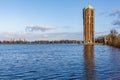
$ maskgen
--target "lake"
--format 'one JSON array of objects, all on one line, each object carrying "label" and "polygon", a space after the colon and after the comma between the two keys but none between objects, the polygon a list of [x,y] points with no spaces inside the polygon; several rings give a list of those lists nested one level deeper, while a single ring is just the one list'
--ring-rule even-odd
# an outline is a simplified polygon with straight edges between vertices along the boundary
[{"label": "lake", "polygon": [[0,44],[0,80],[120,80],[120,49],[114,48],[109,46],[101,45],[94,45],[96,46],[89,45],[83,46],[85,45],[77,44]]}]

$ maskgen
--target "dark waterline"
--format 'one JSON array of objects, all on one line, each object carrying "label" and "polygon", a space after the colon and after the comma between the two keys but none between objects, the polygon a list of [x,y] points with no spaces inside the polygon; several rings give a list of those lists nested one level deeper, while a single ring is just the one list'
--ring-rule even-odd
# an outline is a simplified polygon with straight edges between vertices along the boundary
[{"label": "dark waterline", "polygon": [[18,80],[16,79],[25,80],[119,80],[120,78],[120,50],[116,48],[114,48],[107,46],[100,45],[90,46],[86,46],[78,44],[1,44],[0,47],[0,80]]}]

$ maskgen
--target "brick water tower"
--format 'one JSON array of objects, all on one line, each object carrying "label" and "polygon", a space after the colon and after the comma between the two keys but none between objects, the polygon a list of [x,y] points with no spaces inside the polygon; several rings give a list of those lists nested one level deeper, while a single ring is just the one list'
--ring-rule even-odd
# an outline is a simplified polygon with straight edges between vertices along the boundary
[{"label": "brick water tower", "polygon": [[83,9],[83,18],[84,32],[84,44],[94,44],[95,40],[94,37],[94,9],[89,3],[88,6]]}]

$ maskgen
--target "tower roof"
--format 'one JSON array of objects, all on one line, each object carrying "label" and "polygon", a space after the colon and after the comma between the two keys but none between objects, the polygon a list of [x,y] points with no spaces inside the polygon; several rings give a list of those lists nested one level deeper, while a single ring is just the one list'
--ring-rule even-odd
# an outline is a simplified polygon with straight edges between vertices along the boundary
[{"label": "tower roof", "polygon": [[89,3],[88,6],[84,9],[91,8],[89,9],[94,9],[94,7],[92,7]]}]

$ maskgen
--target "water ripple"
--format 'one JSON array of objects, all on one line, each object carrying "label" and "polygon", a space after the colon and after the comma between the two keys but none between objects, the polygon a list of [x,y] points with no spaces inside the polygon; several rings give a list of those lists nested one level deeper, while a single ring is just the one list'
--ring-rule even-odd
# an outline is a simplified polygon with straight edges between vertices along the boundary
[{"label": "water ripple", "polygon": [[119,80],[120,78],[120,62],[120,50],[118,49],[107,46],[99,45],[91,46],[87,46],[75,44],[34,44],[26,45],[28,44],[18,45],[20,44],[2,45],[1,43],[0,48],[0,65],[1,63],[0,70],[0,80]]}]

